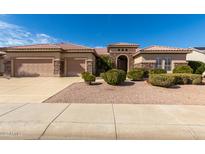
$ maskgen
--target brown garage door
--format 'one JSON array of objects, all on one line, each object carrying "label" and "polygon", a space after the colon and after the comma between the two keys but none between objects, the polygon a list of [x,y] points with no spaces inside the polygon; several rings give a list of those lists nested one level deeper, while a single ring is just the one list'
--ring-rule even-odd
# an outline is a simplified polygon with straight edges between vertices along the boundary
[{"label": "brown garage door", "polygon": [[68,58],[67,61],[67,76],[80,76],[81,73],[85,71],[85,61],[84,59],[74,58]]},{"label": "brown garage door", "polygon": [[14,76],[21,77],[29,77],[46,76],[53,76],[54,69],[54,65],[53,64],[52,59],[18,59],[14,61]]}]

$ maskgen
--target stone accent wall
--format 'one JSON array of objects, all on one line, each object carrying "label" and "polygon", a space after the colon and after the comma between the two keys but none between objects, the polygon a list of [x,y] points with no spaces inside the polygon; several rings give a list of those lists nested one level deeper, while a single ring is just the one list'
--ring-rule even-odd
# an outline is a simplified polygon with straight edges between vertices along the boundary
[{"label": "stone accent wall", "polygon": [[128,71],[134,68],[134,63],[133,54],[131,53],[122,52],[118,53],[110,53],[110,56],[112,60],[113,66],[115,68],[117,68],[117,58],[122,55],[124,55],[128,57],[128,66],[127,71]]},{"label": "stone accent wall", "polygon": [[60,76],[60,60],[59,59],[55,59],[54,62],[54,75],[56,76]]},{"label": "stone accent wall", "polygon": [[11,60],[5,60],[4,64],[5,68],[5,70],[4,75],[9,76],[11,76]]},{"label": "stone accent wall", "polygon": [[60,60],[60,76],[64,76],[64,72],[65,70],[64,71],[65,65],[64,67],[65,63],[65,60]]},{"label": "stone accent wall", "polygon": [[57,76],[64,76],[64,60],[62,59],[55,59],[54,62],[54,75]]}]

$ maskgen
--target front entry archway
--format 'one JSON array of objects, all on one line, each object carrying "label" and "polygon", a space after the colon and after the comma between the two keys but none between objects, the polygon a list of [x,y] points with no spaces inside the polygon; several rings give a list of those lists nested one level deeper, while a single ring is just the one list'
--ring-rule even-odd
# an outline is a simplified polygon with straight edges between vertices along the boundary
[{"label": "front entry archway", "polygon": [[123,55],[122,55],[118,57],[117,60],[117,69],[121,69],[127,72],[128,68],[127,69],[128,65],[128,60],[127,56]]}]

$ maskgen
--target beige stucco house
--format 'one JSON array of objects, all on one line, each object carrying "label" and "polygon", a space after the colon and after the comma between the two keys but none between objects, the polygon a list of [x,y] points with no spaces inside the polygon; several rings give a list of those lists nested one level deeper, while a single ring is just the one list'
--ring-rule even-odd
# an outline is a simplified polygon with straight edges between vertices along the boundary
[{"label": "beige stucco house", "polygon": [[1,59],[0,64],[5,75],[8,75],[16,77],[35,76],[79,76],[81,72],[87,71],[95,74],[97,69],[96,64],[97,59],[102,55],[110,56],[112,60],[114,67],[128,71],[135,67],[158,68],[162,68],[168,71],[172,71],[176,65],[186,65],[186,55],[192,50],[188,49],[158,46],[152,46],[147,48],[141,49],[138,44],[126,43],[116,43],[108,45],[107,48],[91,48],[79,45],[68,43],[62,43],[58,44],[41,44],[0,48],[1,53],[6,53]]}]

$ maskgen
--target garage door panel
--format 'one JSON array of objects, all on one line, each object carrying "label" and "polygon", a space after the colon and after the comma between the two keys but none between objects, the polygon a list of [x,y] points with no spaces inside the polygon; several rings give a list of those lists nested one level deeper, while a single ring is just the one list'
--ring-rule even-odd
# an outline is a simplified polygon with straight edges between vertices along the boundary
[{"label": "garage door panel", "polygon": [[20,77],[28,76],[29,77],[46,76],[53,76],[53,69],[54,71],[53,60],[51,59],[17,59],[19,60],[15,60],[14,65],[14,72],[15,76]]},{"label": "garage door panel", "polygon": [[82,59],[69,58],[67,61],[67,76],[81,76],[79,75],[83,72],[85,72],[85,61],[86,60]]}]

